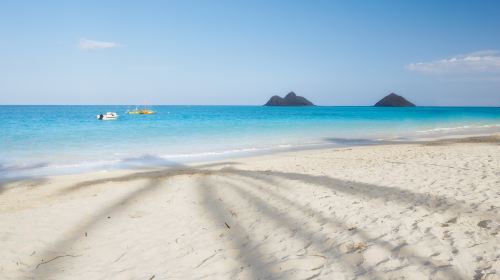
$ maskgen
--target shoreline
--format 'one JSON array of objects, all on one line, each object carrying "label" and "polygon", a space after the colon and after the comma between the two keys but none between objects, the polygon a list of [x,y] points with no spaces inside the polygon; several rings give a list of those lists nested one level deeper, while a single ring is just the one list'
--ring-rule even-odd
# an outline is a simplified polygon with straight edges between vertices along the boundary
[{"label": "shoreline", "polygon": [[310,277],[359,279],[408,277],[415,279],[469,279],[483,275],[497,277],[500,270],[498,255],[500,240],[500,198],[497,194],[500,152],[500,134],[483,137],[474,137],[412,143],[388,144],[286,152],[167,168],[102,172],[29,179],[0,185],[0,223],[3,229],[0,240],[4,252],[0,257],[0,272],[8,279],[94,279],[101,278],[166,279],[207,278],[226,279],[304,279]]},{"label": "shoreline", "polygon": [[[231,152],[224,152],[192,160],[180,161],[176,161],[160,158],[154,160],[158,163],[148,162],[141,162],[136,165],[130,165],[120,164],[104,166],[101,171],[91,168],[83,169],[41,173],[33,175],[11,176],[7,176],[9,167],[5,170],[0,170],[0,184],[5,184],[11,182],[48,177],[98,173],[105,172],[131,172],[145,170],[153,170],[165,168],[172,168],[180,165],[187,167],[210,162],[216,162],[230,160],[235,160],[276,154],[307,151],[338,149],[354,147],[380,145],[421,144],[435,142],[446,142],[450,141],[455,142],[472,140],[481,141],[497,141],[493,138],[500,136],[500,130],[480,133],[438,135],[416,138],[409,140],[404,138],[370,139],[365,139],[331,138],[335,142],[309,143],[298,145],[283,145],[279,147],[274,147],[266,149],[242,149],[249,151]],[[13,168],[14,172],[19,171],[23,171],[24,167],[17,169]],[[43,164],[34,164],[36,166],[45,167]],[[119,162],[119,160],[107,161],[110,162]],[[73,166],[76,164],[68,164],[68,166]],[[153,157],[148,155],[145,157]],[[31,167],[25,168],[30,169]]]}]

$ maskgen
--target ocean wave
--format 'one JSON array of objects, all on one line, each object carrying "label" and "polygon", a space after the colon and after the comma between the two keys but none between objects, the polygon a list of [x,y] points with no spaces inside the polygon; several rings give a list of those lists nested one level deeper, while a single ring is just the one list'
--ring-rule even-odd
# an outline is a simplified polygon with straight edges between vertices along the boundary
[{"label": "ocean wave", "polygon": [[444,132],[457,131],[462,130],[481,129],[493,128],[500,127],[500,124],[490,124],[486,125],[468,125],[452,127],[441,127],[425,130],[421,130],[415,132],[419,133],[427,133]]}]

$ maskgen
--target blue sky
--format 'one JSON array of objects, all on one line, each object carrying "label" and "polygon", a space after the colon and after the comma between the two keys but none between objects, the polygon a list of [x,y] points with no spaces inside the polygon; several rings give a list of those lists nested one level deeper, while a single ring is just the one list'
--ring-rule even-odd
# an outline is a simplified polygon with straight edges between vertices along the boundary
[{"label": "blue sky", "polygon": [[477,105],[500,106],[500,1],[207,1],[0,1],[0,104],[216,104],[261,105],[273,94],[283,95],[292,90],[320,105],[370,105],[391,91],[400,94],[419,105]]}]

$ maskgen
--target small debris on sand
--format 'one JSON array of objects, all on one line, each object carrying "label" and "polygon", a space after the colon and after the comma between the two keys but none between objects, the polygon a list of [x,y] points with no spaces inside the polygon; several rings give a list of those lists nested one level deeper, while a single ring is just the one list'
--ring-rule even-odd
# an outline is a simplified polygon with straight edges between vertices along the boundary
[{"label": "small debris on sand", "polygon": [[359,243],[355,243],[352,245],[352,249],[355,251],[361,251],[365,250],[368,246],[365,242],[361,242]]},{"label": "small debris on sand", "polygon": [[488,229],[491,228],[487,225],[492,221],[490,220],[483,220],[481,221],[477,224],[477,225],[482,228]]}]

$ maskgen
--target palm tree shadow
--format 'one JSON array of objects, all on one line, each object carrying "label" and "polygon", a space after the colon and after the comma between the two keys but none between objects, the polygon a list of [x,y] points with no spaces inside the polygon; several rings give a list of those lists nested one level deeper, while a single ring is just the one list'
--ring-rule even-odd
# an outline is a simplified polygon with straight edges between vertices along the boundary
[{"label": "palm tree shadow", "polygon": [[[247,183],[246,185],[252,192],[260,193],[262,197],[270,197],[303,213],[304,219],[308,219],[314,217],[320,225],[330,224],[347,232],[352,231],[349,227],[333,215],[327,217],[319,211],[315,211],[311,207],[307,207],[289,199],[266,187],[256,188],[257,184]],[[453,269],[448,267],[443,271],[443,267],[435,266],[428,258],[420,256],[415,252],[407,250],[410,254],[405,257],[413,264],[421,266],[427,266],[432,270],[431,274],[441,271],[451,279],[461,279],[461,275]],[[266,213],[272,218],[277,221],[281,221],[283,226],[294,227],[293,221],[284,213],[274,217],[266,205],[264,201],[249,191],[243,190],[238,184],[234,183],[233,188],[237,189],[241,196],[252,200],[262,209],[267,209]],[[397,255],[401,245],[394,245],[377,237],[373,237],[361,229],[357,228],[351,234],[358,235],[364,242],[377,244],[389,253]],[[357,267],[353,264],[344,262],[344,265],[350,267],[353,273],[358,276],[364,274],[370,273],[371,276],[381,277],[374,267],[368,266]],[[324,242],[320,239],[315,241],[313,237],[314,232],[307,232],[307,229],[299,229],[304,232],[301,236],[317,245],[320,250]],[[249,176],[238,173],[239,179],[233,179],[238,182],[241,182],[241,179],[249,179],[257,182],[260,181],[266,184],[269,180],[256,175]],[[331,250],[325,253],[329,254],[331,258],[337,258],[341,253],[331,248],[325,248]],[[280,188],[280,185],[275,185],[276,188]],[[283,221],[288,221],[284,225]],[[406,241],[401,244],[407,244]]]},{"label": "palm tree shadow", "polygon": [[[99,210],[92,219],[84,221],[64,238],[55,242],[41,254],[44,260],[54,257],[53,251],[66,252],[81,237],[83,232],[89,231],[102,221],[103,217],[116,214],[126,208],[128,202],[147,195],[162,186],[165,181],[173,177],[194,174],[202,175],[199,190],[204,201],[204,205],[214,221],[223,221],[227,215],[227,205],[217,199],[216,185],[211,183],[207,178],[213,175],[223,176],[232,185],[232,190],[242,197],[246,198],[252,205],[261,210],[268,219],[282,227],[292,229],[297,227],[296,219],[283,213],[277,212],[275,207],[254,194],[255,191],[274,198],[301,212],[307,217],[315,216],[319,223],[328,223],[343,230],[348,227],[335,217],[327,217],[323,214],[280,195],[269,189],[259,189],[255,188],[256,183],[262,183],[280,188],[291,188],[282,181],[296,181],[327,189],[334,192],[340,192],[370,200],[377,199],[390,199],[402,205],[410,203],[424,206],[430,209],[446,209],[452,206],[461,211],[471,210],[463,203],[449,198],[418,193],[398,188],[358,183],[345,181],[325,176],[319,176],[289,172],[269,171],[256,171],[233,168],[236,163],[227,162],[191,167],[181,167],[174,169],[140,172],[108,178],[90,180],[65,187],[62,193],[74,192],[83,188],[109,182],[128,182],[138,180],[147,180],[145,185],[128,194],[123,198]],[[230,233],[236,246],[240,251],[241,261],[245,268],[249,266],[251,275],[255,278],[272,279],[280,277],[273,269],[271,264],[264,262],[261,258],[262,254],[248,236],[249,230],[236,223],[231,229]],[[341,254],[335,247],[321,248],[324,241],[327,237],[304,228],[300,228],[296,230],[300,238],[311,242],[333,259],[338,259]],[[377,272],[373,267],[365,266],[360,267],[346,261],[344,265],[356,275]],[[40,279],[52,279],[57,272],[53,270],[35,268],[32,272]],[[432,266],[428,259],[415,254],[411,259],[414,264]],[[366,232],[360,230],[356,232],[364,241],[371,242],[378,239],[369,236]],[[395,251],[397,247],[387,242],[379,241],[379,245],[389,251]],[[460,275],[451,268],[446,270],[450,279],[461,279]],[[232,180],[239,182],[247,180],[247,189],[230,182]],[[255,248],[251,253],[246,248]],[[432,267],[435,271],[440,268]]]},{"label": "palm tree shadow", "polygon": [[296,181],[322,187],[334,192],[341,192],[353,196],[366,199],[375,199],[387,201],[403,205],[409,205],[413,204],[424,207],[430,210],[448,211],[454,213],[467,213],[474,216],[487,215],[491,214],[479,211],[468,206],[466,201],[462,201],[444,196],[435,194],[415,192],[397,187],[392,187],[341,180],[324,175],[312,175],[296,173],[275,171],[251,171],[228,168],[224,168],[223,171],[234,174],[265,180],[266,176],[269,177],[279,178],[291,181]]},{"label": "palm tree shadow", "polygon": [[[252,279],[276,279],[276,276],[270,268],[270,265],[262,260],[263,253],[258,248],[257,244],[253,243],[251,238],[248,234],[247,230],[237,223],[231,223],[231,227],[226,223],[229,210],[222,201],[218,199],[215,190],[214,190],[217,186],[210,184],[208,179],[205,177],[199,185],[199,190],[204,201],[205,208],[213,220],[226,225],[232,238],[230,240],[239,251],[239,257],[242,264],[242,268],[249,268]],[[242,272],[242,270],[233,273],[232,279],[236,279],[238,273]]]},{"label": "palm tree shadow", "polygon": [[[48,260],[59,257],[54,255],[54,252],[61,252],[61,255],[68,255],[67,252],[71,247],[74,244],[82,237],[84,233],[89,231],[99,223],[104,221],[106,216],[112,216],[120,210],[125,208],[127,203],[146,195],[155,189],[160,185],[160,179],[152,179],[144,186],[132,192],[122,199],[112,204],[101,209],[96,213],[94,214],[94,218],[82,222],[78,227],[73,229],[68,235],[67,237],[57,241],[41,253],[41,259],[40,264],[41,264]],[[53,269],[39,269],[39,265],[31,272],[39,279],[54,279],[54,274],[59,273]]]},{"label": "palm tree shadow", "polygon": [[[109,182],[128,182],[138,180],[148,180],[145,185],[133,191],[118,201],[106,206],[95,213],[92,218],[82,222],[78,227],[73,229],[67,236],[57,241],[40,253],[40,264],[55,257],[54,252],[66,252],[70,249],[72,245],[76,243],[84,233],[89,231],[99,223],[104,221],[106,217],[114,215],[126,209],[128,203],[139,198],[147,195],[160,187],[164,181],[177,176],[192,174],[210,174],[212,171],[205,169],[189,167],[184,167],[181,169],[172,169],[144,172],[139,172],[121,176],[86,181],[72,185],[66,188],[65,191],[72,192],[85,187],[93,186]],[[53,279],[57,271],[43,268],[44,267],[39,265],[32,270],[32,274],[38,279]],[[227,162],[202,165],[199,167],[215,167],[221,165],[228,165],[233,163]],[[60,255],[67,255],[67,253],[63,253]]]},{"label": "palm tree shadow", "polygon": [[228,166],[233,166],[239,164],[235,162],[221,162],[217,163],[212,163],[191,167],[186,166],[181,164],[171,163],[171,167],[157,170],[136,172],[124,175],[84,181],[63,188],[54,195],[66,194],[77,191],[84,188],[111,182],[125,182],[146,179],[159,179],[159,180],[173,176],[187,175],[198,174],[198,173],[207,174],[214,172],[213,170],[207,169],[208,168]]},{"label": "palm tree shadow", "polygon": [[[330,244],[331,238],[326,234],[322,232],[317,232],[298,225],[316,215],[317,213],[311,210],[305,211],[302,219],[297,219],[272,205],[253,193],[242,188],[239,183],[225,182],[232,187],[230,188],[241,197],[245,199],[255,206],[267,219],[277,226],[288,230],[293,233],[293,237],[301,239],[306,244],[310,244],[305,247],[307,247],[311,245],[316,248],[328,262],[338,261],[342,263],[344,268],[346,269],[345,273],[352,273],[357,276],[362,275],[370,271],[375,273],[376,271],[371,267],[363,265],[358,265],[342,258],[343,254],[335,244]],[[272,193],[266,190],[261,192],[262,196],[272,196]],[[283,197],[278,195],[272,197],[278,200],[287,200]],[[255,187],[251,184],[245,184],[247,185],[255,191]],[[318,277],[323,270],[315,271]],[[309,256],[305,252],[303,257]],[[326,262],[322,267],[325,267]]]},{"label": "palm tree shadow", "polygon": [[27,188],[32,189],[47,183],[50,179],[42,177],[40,178],[25,178],[7,179],[0,181],[0,195],[5,191],[13,187],[17,187],[16,186],[17,183],[21,182],[24,187],[29,187]]}]

